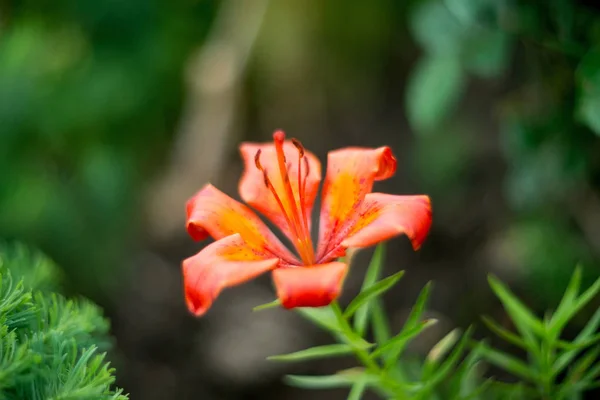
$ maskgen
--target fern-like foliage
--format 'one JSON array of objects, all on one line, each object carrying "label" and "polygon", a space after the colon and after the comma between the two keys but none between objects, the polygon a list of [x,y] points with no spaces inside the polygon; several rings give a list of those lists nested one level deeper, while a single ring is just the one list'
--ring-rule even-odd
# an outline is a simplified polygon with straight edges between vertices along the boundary
[{"label": "fern-like foliage", "polygon": [[20,245],[2,245],[0,249],[0,400],[76,400],[92,399],[97,400],[124,400],[128,398],[120,389],[114,389],[114,370],[105,359],[105,351],[108,347],[108,323],[97,306],[86,299],[68,299],[52,291],[59,287],[60,272],[52,262],[39,253]]}]

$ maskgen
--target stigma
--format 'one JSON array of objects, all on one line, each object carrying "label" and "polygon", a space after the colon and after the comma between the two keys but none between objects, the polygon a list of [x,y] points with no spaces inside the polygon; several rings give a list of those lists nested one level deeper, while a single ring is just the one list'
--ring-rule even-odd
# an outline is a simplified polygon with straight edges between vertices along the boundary
[{"label": "stigma", "polygon": [[[298,140],[292,138],[291,143],[296,147],[298,154],[297,160],[287,160],[284,150],[285,133],[279,130],[274,133],[273,137],[277,159],[276,166],[277,171],[267,171],[260,162],[261,150],[259,149],[255,156],[255,166],[262,172],[265,185],[273,195],[288,225],[293,244],[304,265],[315,265],[314,249],[310,233],[310,226],[306,208],[306,181],[310,171],[304,148]],[[282,185],[276,189],[268,173],[271,172],[280,175]],[[297,176],[290,176],[289,171],[292,162],[297,162]],[[293,190],[291,179],[297,179],[297,191]]]}]

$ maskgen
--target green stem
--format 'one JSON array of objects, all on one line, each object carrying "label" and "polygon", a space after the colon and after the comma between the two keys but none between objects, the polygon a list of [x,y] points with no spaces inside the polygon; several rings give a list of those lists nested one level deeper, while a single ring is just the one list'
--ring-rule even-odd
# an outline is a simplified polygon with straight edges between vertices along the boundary
[{"label": "green stem", "polygon": [[352,346],[355,355],[359,361],[363,364],[367,371],[379,377],[383,386],[384,386],[394,393],[394,398],[399,400],[408,399],[405,392],[399,383],[389,376],[387,372],[372,358],[367,350],[359,346],[355,346],[355,341],[346,333],[350,332],[354,336],[360,337],[353,329],[348,322],[343,316],[343,312],[337,301],[333,301],[330,306],[340,326],[348,344]]},{"label": "green stem", "polygon": [[547,337],[543,337],[541,343],[541,348],[540,352],[541,358],[540,363],[540,373],[542,381],[541,390],[544,398],[552,398],[553,390],[552,366],[554,363],[554,356],[553,352],[554,344],[552,339]]}]

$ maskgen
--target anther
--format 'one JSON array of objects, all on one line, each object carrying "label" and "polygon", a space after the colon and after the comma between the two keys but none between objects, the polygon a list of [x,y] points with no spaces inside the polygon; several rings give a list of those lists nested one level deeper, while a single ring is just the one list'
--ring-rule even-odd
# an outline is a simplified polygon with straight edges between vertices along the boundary
[{"label": "anther", "polygon": [[258,149],[254,157],[256,168],[263,173],[263,179],[264,183],[267,188],[270,188],[270,180],[269,180],[267,171],[263,167],[260,161],[261,149]]},{"label": "anther", "polygon": [[256,167],[261,171],[263,171],[263,168],[260,162],[261,149],[258,149],[256,153],[254,158]]},{"label": "anther", "polygon": [[296,147],[299,153],[299,157],[302,158],[304,157],[305,150],[301,143],[296,139],[294,138],[291,139],[293,145]]},{"label": "anther", "polygon": [[308,158],[304,158],[305,169],[306,169],[304,178],[305,180],[308,176],[310,172],[310,168]]}]

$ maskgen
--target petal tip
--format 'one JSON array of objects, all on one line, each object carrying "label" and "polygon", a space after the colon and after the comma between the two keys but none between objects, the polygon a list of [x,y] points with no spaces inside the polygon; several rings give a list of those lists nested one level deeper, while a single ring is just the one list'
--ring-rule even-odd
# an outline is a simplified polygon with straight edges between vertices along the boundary
[{"label": "petal tip", "polygon": [[203,302],[197,297],[196,297],[191,294],[186,293],[185,298],[186,304],[189,311],[192,314],[196,317],[201,317],[205,315],[210,307],[210,305]]},{"label": "petal tip", "polygon": [[377,170],[375,177],[375,180],[384,180],[389,178],[393,176],[397,169],[397,160],[392,150],[389,146],[385,146],[378,149],[382,152],[381,153]]},{"label": "petal tip", "polygon": [[196,207],[196,203],[199,197],[203,196],[208,192],[210,192],[217,189],[211,184],[207,183],[195,194],[186,202],[186,230],[192,239],[196,241],[200,241],[204,240],[209,237],[209,233],[199,224],[195,221],[194,214]]},{"label": "petal tip", "polygon": [[205,294],[200,290],[195,287],[194,282],[191,282],[193,273],[193,265],[197,255],[186,259],[182,262],[183,278],[185,303],[190,313],[197,317],[203,316],[208,310],[212,304],[212,300],[210,296]]},{"label": "petal tip", "polygon": [[208,232],[202,228],[198,226],[192,221],[188,221],[186,224],[186,230],[191,238],[195,241],[202,241],[208,238],[209,236]]},{"label": "petal tip", "polygon": [[424,195],[418,197],[420,197],[424,204],[424,214],[422,220],[422,225],[414,235],[410,237],[413,248],[416,251],[420,249],[430,231],[432,223],[432,209],[430,196]]}]

